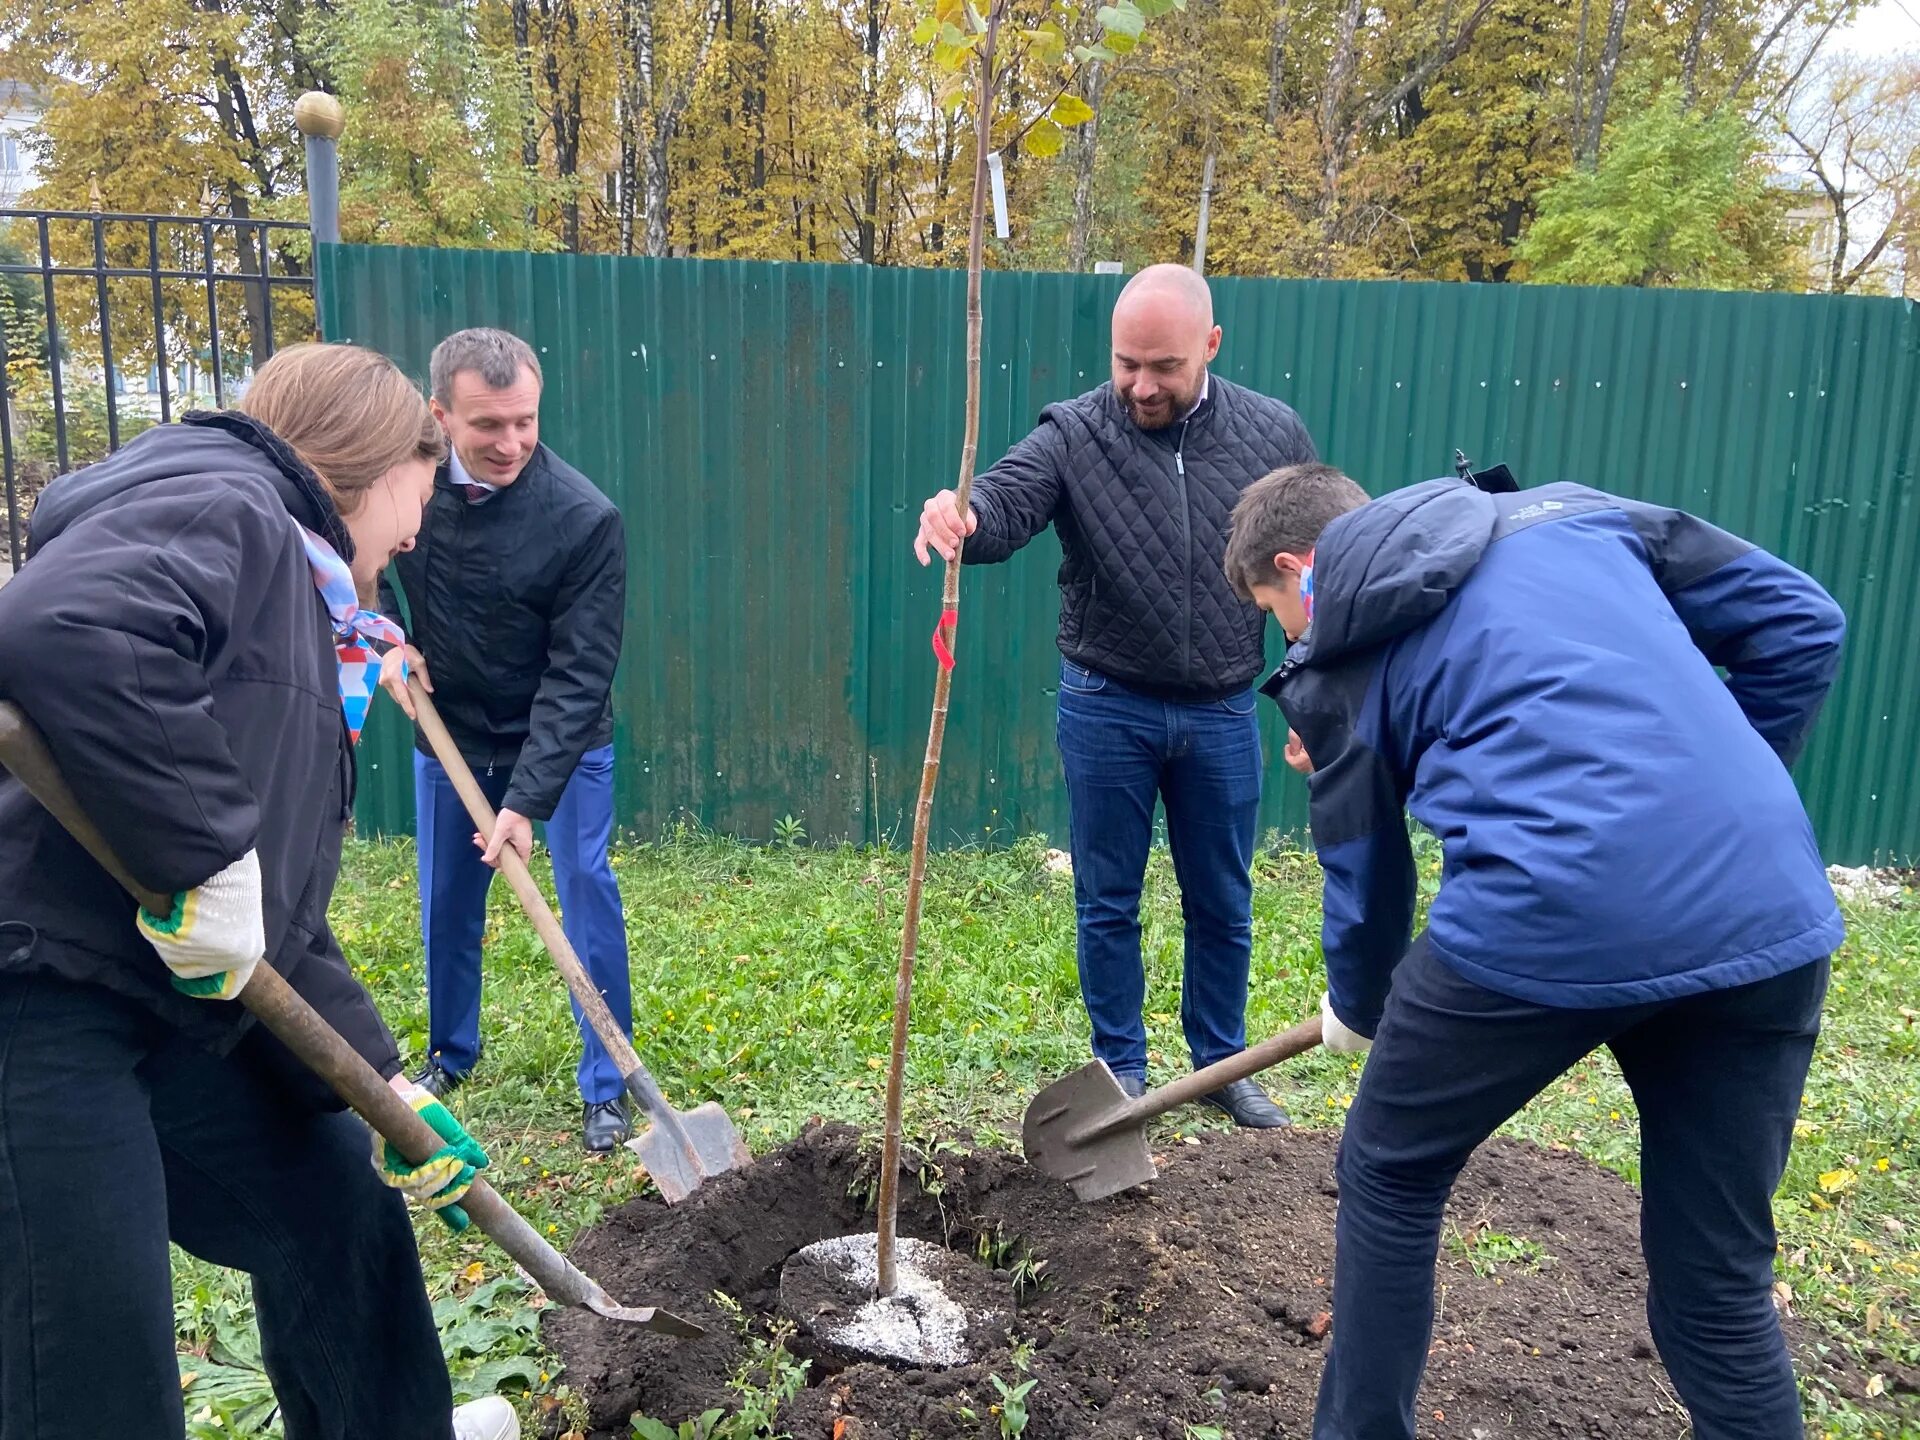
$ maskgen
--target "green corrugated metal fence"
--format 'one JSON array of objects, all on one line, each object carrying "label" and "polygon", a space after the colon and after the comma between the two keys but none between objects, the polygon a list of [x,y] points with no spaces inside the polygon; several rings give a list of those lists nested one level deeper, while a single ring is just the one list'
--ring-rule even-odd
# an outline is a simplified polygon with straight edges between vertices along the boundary
[{"label": "green corrugated metal fence", "polygon": [[[790,813],[817,839],[904,836],[925,743],[940,576],[909,553],[920,500],[955,478],[964,391],[964,276],[936,271],[323,246],[319,269],[325,334],[380,348],[421,376],[434,341],[465,324],[498,324],[526,336],[545,366],[544,439],[604,487],[624,510],[631,551],[626,643],[616,694],[621,820],[648,838],[683,815],[728,832],[764,838]],[[1456,445],[1480,463],[1507,460],[1525,485],[1565,478],[1692,510],[1779,552],[1818,576],[1845,605],[1853,630],[1841,681],[1798,773],[1831,860],[1920,853],[1920,683],[1920,517],[1913,500],[1920,459],[1920,312],[1904,302],[1870,299],[1364,282],[1217,280],[1213,288],[1225,337],[1216,371],[1293,403],[1326,455],[1376,492],[1447,472]],[[1049,535],[1004,566],[967,572],[955,697],[935,825],[942,843],[1066,831],[1053,728],[1057,550]],[[986,279],[983,463],[1030,428],[1041,406],[1103,380],[1114,278],[998,273]],[[364,750],[361,824],[376,831],[412,828],[410,765],[393,711],[382,705]],[[1304,787],[1280,766],[1270,727],[1269,824],[1299,826]]]}]

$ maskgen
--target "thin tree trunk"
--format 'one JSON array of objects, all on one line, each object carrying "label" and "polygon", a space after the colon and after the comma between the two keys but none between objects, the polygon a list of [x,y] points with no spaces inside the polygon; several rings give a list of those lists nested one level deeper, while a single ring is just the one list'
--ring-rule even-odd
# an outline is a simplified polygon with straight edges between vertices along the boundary
[{"label": "thin tree trunk", "polygon": [[1621,52],[1629,0],[1611,0],[1611,8],[1605,44],[1600,58],[1586,130],[1577,160],[1590,168],[1597,163],[1612,88]]},{"label": "thin tree trunk", "polygon": [[[216,117],[228,139],[248,152],[250,167],[261,186],[261,195],[271,200],[273,191],[241,78],[225,58],[215,61],[217,85],[214,93]],[[243,226],[235,226],[235,241],[239,271],[250,278],[242,284],[242,308],[251,360],[256,367],[265,363],[273,351],[272,338],[267,332],[268,299],[265,282],[261,281],[262,258],[255,246],[257,233]],[[229,182],[225,187],[230,213],[236,221],[251,219],[251,198],[244,186]]]},{"label": "thin tree trunk", "polygon": [[1209,148],[1205,157],[1203,177],[1198,206],[1198,215],[1194,240],[1192,267],[1199,274],[1205,275],[1206,250],[1215,173],[1216,157],[1214,150]]},{"label": "thin tree trunk", "polygon": [[883,17],[881,0],[864,0],[865,32],[863,51],[862,97],[862,142],[865,158],[862,177],[861,210],[857,224],[857,247],[860,260],[868,266],[876,262],[876,224],[881,173],[877,152],[883,141],[878,128],[878,101],[880,50]]},{"label": "thin tree trunk", "polygon": [[[1758,72],[1773,47],[1805,7],[1809,0],[1794,0],[1759,45],[1727,94],[1725,103],[1733,101]],[[1844,12],[1836,11],[1810,48],[1802,69],[1819,49]]]},{"label": "thin tree trunk", "polygon": [[1586,79],[1586,56],[1591,0],[1581,0],[1572,79],[1572,148],[1577,158],[1584,133],[1583,114]]},{"label": "thin tree trunk", "polygon": [[1084,273],[1090,261],[1095,225],[1094,187],[1096,172],[1099,117],[1106,74],[1104,65],[1097,61],[1088,67],[1083,97],[1094,112],[1093,117],[1080,126],[1075,141],[1075,181],[1068,257],[1069,269],[1076,273]]},{"label": "thin tree trunk", "polygon": [[950,191],[952,171],[957,153],[957,122],[951,114],[942,114],[942,133],[936,145],[935,188],[932,220],[929,227],[928,252],[939,262],[944,263],[946,244],[946,226],[944,218]]},{"label": "thin tree trunk", "polygon": [[[878,1294],[891,1297],[898,1288],[894,1252],[900,1160],[904,1076],[912,978],[916,959],[932,807],[943,749],[952,679],[951,655],[944,655],[936,674],[930,729],[917,805],[894,1008],[878,1204],[877,1263]],[[1007,0],[995,0],[987,18],[987,29],[976,60],[974,168],[969,227],[967,303],[967,395],[962,450],[954,503],[962,515],[967,512],[977,453],[981,400],[982,309],[981,304],[988,154],[991,147],[996,43]],[[946,569],[938,634],[952,648],[957,636],[963,539]]]},{"label": "thin tree trunk", "polygon": [[1266,126],[1272,131],[1277,125],[1282,106],[1285,62],[1291,27],[1291,0],[1276,0],[1269,47],[1268,66],[1269,86],[1266,109]]},{"label": "thin tree trunk", "polygon": [[[1329,252],[1338,204],[1340,179],[1344,161],[1345,126],[1343,120],[1356,62],[1357,34],[1364,11],[1364,0],[1347,0],[1338,20],[1332,54],[1319,117],[1323,148],[1323,189],[1320,203],[1323,251]],[[1323,268],[1330,256],[1323,252]]]},{"label": "thin tree trunk", "polygon": [[[570,89],[563,79],[560,59],[561,29],[564,24],[574,38],[578,38],[574,0],[539,0],[545,49],[544,76],[547,93],[549,123],[552,131],[556,175],[564,188],[563,213],[563,242],[570,252],[579,252],[579,202],[574,182],[577,178],[579,139],[579,89],[577,77]],[[577,66],[577,52],[572,58]]]},{"label": "thin tree trunk", "polygon": [[633,52],[633,37],[635,29],[634,0],[618,0],[614,18],[616,96],[619,153],[617,162],[616,239],[620,255],[634,254],[637,184],[639,173],[639,124],[642,107]]},{"label": "thin tree trunk", "polygon": [[753,119],[754,141],[750,186],[755,195],[754,206],[757,213],[764,214],[768,155],[766,121],[768,73],[771,68],[766,4],[761,0],[753,0],[750,40],[754,53],[753,81],[747,89],[746,106]]},{"label": "thin tree trunk", "polygon": [[[537,179],[541,170],[531,33],[530,0],[511,0],[511,13],[516,57],[523,89],[522,166],[529,179]],[[530,199],[525,212],[526,223],[530,230],[538,224],[537,205]]]},{"label": "thin tree trunk", "polygon": [[580,220],[581,208],[578,187],[579,152],[583,128],[583,106],[578,8],[575,0],[565,0],[563,13],[566,29],[570,75],[565,98],[566,132],[565,160],[560,173],[570,182],[567,199],[565,244],[570,253],[580,252]]},{"label": "thin tree trunk", "polygon": [[1698,100],[1698,69],[1705,40],[1715,17],[1716,0],[1700,0],[1682,55],[1682,77],[1686,107],[1690,110]]},{"label": "thin tree trunk", "polygon": [[646,151],[645,187],[646,255],[664,258],[669,253],[668,230],[668,184],[669,142],[663,128],[657,126]]}]

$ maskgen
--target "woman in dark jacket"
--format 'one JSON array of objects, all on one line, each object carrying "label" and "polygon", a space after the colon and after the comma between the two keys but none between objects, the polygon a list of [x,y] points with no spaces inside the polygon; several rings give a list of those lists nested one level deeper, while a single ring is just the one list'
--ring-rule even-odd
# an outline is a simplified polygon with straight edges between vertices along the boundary
[{"label": "woman in dark jacket", "polygon": [[140,911],[17,784],[0,772],[0,1440],[182,1436],[185,1416],[175,1354],[168,1243],[252,1276],[263,1351],[289,1440],[504,1440],[518,1431],[510,1406],[493,1398],[455,1413],[402,1194],[438,1208],[457,1200],[485,1156],[441,1109],[428,1116],[454,1141],[438,1162],[412,1170],[370,1141],[366,1128],[232,999],[263,957],[404,1094],[395,1043],[333,942],[326,915],[355,784],[352,748],[369,694],[363,667],[398,631],[357,604],[393,556],[411,545],[445,444],[419,393],[384,356],[346,345],[303,345],[282,352],[260,369],[239,408],[149,430],[110,458],[53,482],[35,506],[27,563],[0,592],[0,692],[37,723],[82,804],[137,880],[176,901],[168,916]]}]

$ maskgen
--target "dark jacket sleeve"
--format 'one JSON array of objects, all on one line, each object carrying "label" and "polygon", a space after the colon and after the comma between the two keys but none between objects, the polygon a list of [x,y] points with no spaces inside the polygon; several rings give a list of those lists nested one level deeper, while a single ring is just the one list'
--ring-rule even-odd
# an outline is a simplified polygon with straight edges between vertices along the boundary
[{"label": "dark jacket sleeve", "polygon": [[16,702],[40,728],[81,804],[137,880],[157,893],[174,894],[197,886],[257,846],[259,808],[215,715],[205,669],[208,657],[237,617],[238,598],[261,585],[256,558],[281,554],[290,524],[240,487],[212,478],[203,490],[170,490],[116,508],[112,524],[80,525],[26,566],[0,592],[0,694]]},{"label": "dark jacket sleeve", "polygon": [[999,462],[975,478],[969,500],[979,522],[975,533],[966,540],[962,553],[963,562],[985,564],[1003,562],[1051,525],[1064,490],[1061,468],[1065,458],[1065,441],[1059,427],[1044,418],[1039,426],[1010,450]]},{"label": "dark jacket sleeve", "polygon": [[540,822],[550,818],[588,746],[608,700],[622,648],[625,580],[624,526],[618,509],[606,507],[578,542],[549,618],[549,658],[530,713],[528,735],[502,806]]},{"label": "dark jacket sleeve", "polygon": [[1727,685],[1752,726],[1789,767],[1798,756],[1834,680],[1845,635],[1845,618],[1839,606],[1813,578],[1744,540],[1680,510],[1621,501],[1646,547],[1654,576],[1705,658],[1727,672]]},{"label": "dark jacket sleeve", "polygon": [[[1299,734],[1315,767],[1308,779],[1310,829],[1323,875],[1323,949],[1332,1007],[1344,1025],[1370,1038],[1380,1022],[1393,972],[1410,944],[1418,885],[1404,810],[1405,795],[1386,756],[1362,737],[1356,716],[1340,707],[1286,707],[1288,722]],[[1352,689],[1364,687],[1365,675],[1353,676]]]}]

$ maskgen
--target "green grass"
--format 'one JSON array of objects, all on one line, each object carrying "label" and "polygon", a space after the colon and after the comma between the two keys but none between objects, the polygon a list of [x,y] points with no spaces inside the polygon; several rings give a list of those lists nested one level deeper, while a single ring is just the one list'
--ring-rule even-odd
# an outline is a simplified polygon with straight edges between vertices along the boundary
[{"label": "green grass", "polygon": [[[656,847],[622,847],[613,859],[629,915],[637,1046],[676,1104],[718,1098],[757,1151],[788,1139],[813,1115],[878,1126],[906,867],[901,853],[749,846],[683,833]],[[1782,1236],[1779,1278],[1821,1343],[1860,1357],[1871,1344],[1904,1365],[1920,1364],[1920,1122],[1915,1095],[1920,1013],[1920,904],[1852,910],[1791,1166],[1776,1205]],[[998,851],[936,855],[930,871],[915,992],[907,1128],[922,1137],[969,1127],[980,1143],[1015,1144],[1023,1105],[1038,1085],[1085,1061],[1086,1029],[1075,972],[1071,881],[1047,872],[1043,840]],[[505,886],[496,887],[487,934],[484,1069],[453,1106],[494,1159],[490,1175],[516,1207],[559,1245],[646,1186],[631,1152],[588,1158],[578,1148],[577,1037],[560,983]],[[504,1259],[477,1231],[458,1239],[425,1217],[417,1228],[459,1394],[520,1392],[527,1409],[577,1414],[577,1402],[538,1345],[529,1296],[502,1274]],[[424,1048],[426,1013],[411,847],[354,843],[334,904],[335,929],[413,1063]],[[176,1253],[176,1306],[194,1437],[274,1434],[243,1281]],[[1318,869],[1309,855],[1275,845],[1258,860],[1250,1034],[1267,1035],[1315,1011],[1320,993]],[[1507,1132],[1575,1150],[1635,1179],[1637,1120],[1616,1067],[1601,1056],[1570,1073],[1512,1122]],[[1144,906],[1149,1038],[1156,1080],[1185,1068],[1178,1013],[1181,928],[1171,864],[1155,853]],[[1358,1081],[1360,1063],[1316,1050],[1268,1074],[1267,1083],[1300,1123],[1337,1125]],[[1920,1440],[1920,1423],[1896,1419],[1890,1400],[1855,1409],[1814,1382],[1806,1394],[1811,1435]],[[1552,1264],[1534,1247],[1477,1228],[1448,1242],[1487,1266]],[[1222,1125],[1192,1106],[1161,1122],[1167,1135]],[[1437,862],[1425,847],[1421,870],[1431,888]]]}]

